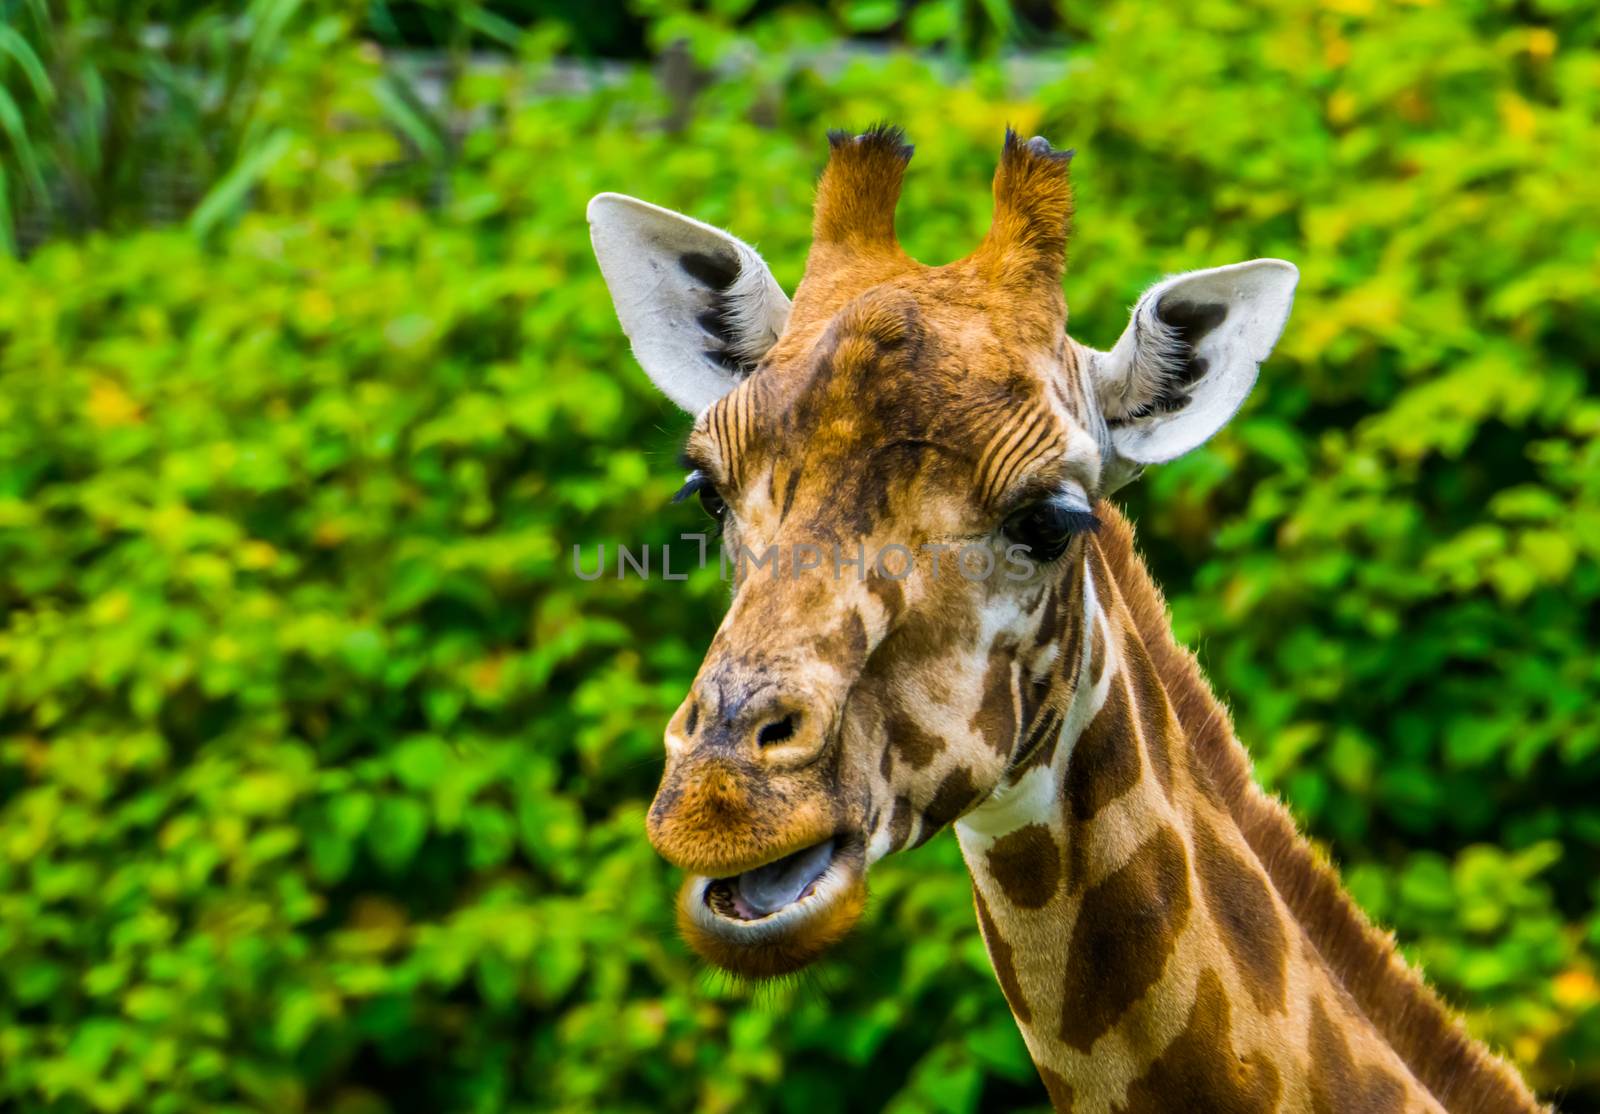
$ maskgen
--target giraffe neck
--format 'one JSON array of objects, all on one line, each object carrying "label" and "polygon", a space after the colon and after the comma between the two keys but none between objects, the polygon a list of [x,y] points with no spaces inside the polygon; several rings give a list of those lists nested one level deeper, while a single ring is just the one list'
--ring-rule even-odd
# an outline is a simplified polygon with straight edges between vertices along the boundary
[{"label": "giraffe neck", "polygon": [[[1215,758],[1194,745],[1203,731],[1220,727],[1235,750],[1225,713],[1213,699],[1199,714],[1191,693],[1169,689],[1165,610],[1156,594],[1165,643],[1152,638],[1143,567],[1130,571],[1131,535],[1115,510],[1101,506],[1109,527],[1062,582],[1058,623],[1082,637],[1059,639],[1046,677],[1023,678],[1044,692],[1016,764],[991,798],[956,825],[972,877],[980,925],[998,978],[1057,1110],[1127,1112],[1183,1109],[1347,1111],[1535,1111],[1540,1109],[1515,1075],[1464,1036],[1384,940],[1383,959],[1411,981],[1377,984],[1392,993],[1417,991],[1449,1022],[1447,1035],[1430,1046],[1451,1057],[1443,1074],[1419,1064],[1415,1050],[1375,1023],[1372,989],[1339,967],[1338,941],[1292,906],[1243,827],[1255,821],[1229,794],[1254,794],[1263,807],[1278,808],[1252,787],[1223,782]],[[1483,1086],[1462,1088],[1454,1074],[1464,1068],[1475,1070]]]}]

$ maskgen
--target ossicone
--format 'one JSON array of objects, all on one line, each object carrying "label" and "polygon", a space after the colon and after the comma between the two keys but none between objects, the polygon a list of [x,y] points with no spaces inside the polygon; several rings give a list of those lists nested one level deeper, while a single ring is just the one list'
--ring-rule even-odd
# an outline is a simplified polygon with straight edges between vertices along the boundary
[{"label": "ossicone", "polygon": [[894,219],[905,169],[914,151],[901,128],[879,123],[858,136],[837,130],[828,132],[830,157],[818,188],[814,214],[814,240],[823,244],[847,245],[860,250],[897,250]]},{"label": "ossicone", "polygon": [[1072,196],[1068,171],[1074,150],[1057,150],[1047,139],[1037,136],[1024,141],[1008,127],[993,185],[994,213],[990,230],[974,258],[990,280],[1009,286],[1037,286],[1046,291],[1058,288],[1065,267],[1067,242],[1072,212]]}]

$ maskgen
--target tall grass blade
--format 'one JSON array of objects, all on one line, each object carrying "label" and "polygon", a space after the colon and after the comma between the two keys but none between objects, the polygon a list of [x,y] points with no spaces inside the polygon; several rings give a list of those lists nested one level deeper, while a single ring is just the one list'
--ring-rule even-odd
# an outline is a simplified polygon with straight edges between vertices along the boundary
[{"label": "tall grass blade", "polygon": [[280,129],[270,134],[260,143],[251,148],[228,173],[224,175],[199,203],[189,221],[190,230],[200,237],[206,237],[228,216],[240,207],[249,191],[287,152],[292,142],[289,131]]},{"label": "tall grass blade", "polygon": [[13,27],[0,25],[0,54],[11,58],[27,77],[41,103],[47,106],[54,104],[56,91],[39,57],[27,40]]}]

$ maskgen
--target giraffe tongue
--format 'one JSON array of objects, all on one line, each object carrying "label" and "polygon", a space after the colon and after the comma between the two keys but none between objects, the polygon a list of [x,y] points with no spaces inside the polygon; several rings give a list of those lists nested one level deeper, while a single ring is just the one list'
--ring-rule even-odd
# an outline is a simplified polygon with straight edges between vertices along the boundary
[{"label": "giraffe tongue", "polygon": [[820,877],[832,859],[834,841],[831,839],[737,876],[737,891],[742,903],[758,916],[767,916],[799,899],[807,888]]}]

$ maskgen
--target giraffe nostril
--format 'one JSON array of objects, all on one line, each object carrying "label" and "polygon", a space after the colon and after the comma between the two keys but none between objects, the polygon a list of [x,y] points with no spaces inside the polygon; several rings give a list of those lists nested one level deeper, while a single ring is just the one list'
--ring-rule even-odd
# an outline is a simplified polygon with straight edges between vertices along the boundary
[{"label": "giraffe nostril", "polygon": [[765,725],[757,733],[757,743],[763,747],[786,741],[795,735],[797,715],[791,713]]}]

